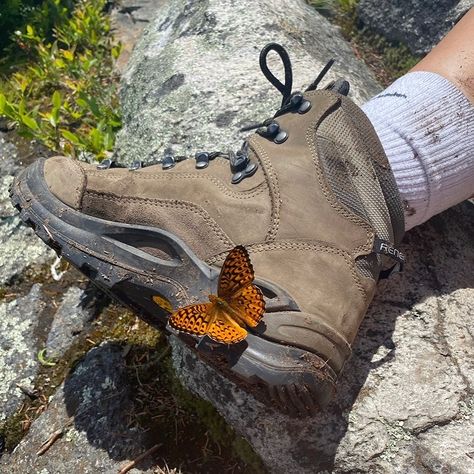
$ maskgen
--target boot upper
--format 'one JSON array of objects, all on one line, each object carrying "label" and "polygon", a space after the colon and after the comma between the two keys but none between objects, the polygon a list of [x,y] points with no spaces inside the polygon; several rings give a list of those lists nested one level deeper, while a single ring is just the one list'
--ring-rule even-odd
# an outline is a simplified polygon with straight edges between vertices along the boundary
[{"label": "boot upper", "polygon": [[279,126],[287,135],[281,143],[271,137],[255,133],[248,141],[248,158],[257,168],[253,175],[233,184],[228,159],[217,156],[205,169],[197,169],[195,160],[188,159],[167,170],[157,165],[131,170],[124,168],[98,169],[93,165],[62,157],[47,159],[44,169],[45,179],[52,193],[68,206],[95,217],[124,223],[154,226],[177,235],[203,260],[210,264],[221,265],[229,249],[240,243],[248,248],[257,276],[285,289],[299,306],[300,312],[287,324],[280,322],[272,334],[272,323],[267,324],[267,336],[300,346],[317,347],[337,372],[341,369],[360,323],[373,296],[383,260],[373,249],[378,238],[393,246],[400,241],[403,233],[403,212],[393,176],[382,147],[371,124],[360,108],[342,94],[328,90],[306,92],[303,97],[311,106],[304,111],[292,110],[277,117]]}]

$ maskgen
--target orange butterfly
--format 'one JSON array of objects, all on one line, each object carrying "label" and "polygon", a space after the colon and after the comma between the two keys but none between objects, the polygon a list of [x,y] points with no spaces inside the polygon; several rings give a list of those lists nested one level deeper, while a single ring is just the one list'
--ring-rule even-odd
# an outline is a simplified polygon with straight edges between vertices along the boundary
[{"label": "orange butterfly", "polygon": [[248,334],[244,326],[256,327],[262,318],[265,311],[265,303],[261,290],[252,283],[254,279],[254,271],[247,250],[242,246],[237,246],[227,255],[219,276],[217,295],[209,295],[210,303],[189,305],[174,312],[169,320],[170,326],[178,330],[195,335],[207,335],[214,340],[221,343],[230,344],[242,341]]}]

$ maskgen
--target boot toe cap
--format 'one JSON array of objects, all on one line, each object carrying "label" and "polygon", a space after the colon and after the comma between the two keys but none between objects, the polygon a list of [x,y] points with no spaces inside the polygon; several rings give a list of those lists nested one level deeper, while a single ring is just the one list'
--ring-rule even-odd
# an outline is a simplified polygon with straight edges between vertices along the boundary
[{"label": "boot toe cap", "polygon": [[83,169],[77,160],[62,156],[55,156],[46,160],[44,164],[44,177],[47,185],[51,192],[59,199],[66,204],[76,209],[80,208],[86,181],[86,176]]}]

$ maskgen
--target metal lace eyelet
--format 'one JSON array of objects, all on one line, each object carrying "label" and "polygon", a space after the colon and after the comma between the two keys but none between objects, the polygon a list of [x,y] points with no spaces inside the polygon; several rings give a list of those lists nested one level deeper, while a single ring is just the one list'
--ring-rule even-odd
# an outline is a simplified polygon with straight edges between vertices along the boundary
[{"label": "metal lace eyelet", "polygon": [[195,164],[196,169],[203,169],[208,167],[209,166],[209,162],[210,156],[209,158],[209,153],[205,152],[198,152],[195,154],[196,166]]},{"label": "metal lace eyelet", "polygon": [[266,130],[266,134],[271,137],[275,137],[279,132],[280,131],[280,127],[278,123],[274,121],[267,126]]},{"label": "metal lace eyelet", "polygon": [[249,162],[247,166],[244,170],[234,173],[232,177],[232,184],[237,184],[241,182],[244,178],[251,176],[257,171],[258,165],[255,163]]},{"label": "metal lace eyelet", "polygon": [[99,170],[105,170],[113,167],[115,166],[113,166],[115,162],[113,160],[109,159],[105,159],[99,164],[98,164],[96,168]]},{"label": "metal lace eyelet", "polygon": [[143,166],[143,164],[141,160],[136,160],[129,166],[129,170],[131,171],[135,171],[142,168]]},{"label": "metal lace eyelet", "polygon": [[299,108],[298,107],[298,112],[299,114],[303,114],[307,112],[311,109],[311,102],[308,100],[304,100],[301,104]]},{"label": "metal lace eyelet", "polygon": [[176,163],[174,157],[171,155],[165,155],[163,159],[162,160],[162,168],[163,170],[167,170],[172,168],[174,167]]},{"label": "metal lace eyelet", "polygon": [[281,130],[280,128],[280,130],[273,140],[275,144],[280,144],[284,143],[287,139],[289,135],[287,134],[289,133],[284,130]]}]

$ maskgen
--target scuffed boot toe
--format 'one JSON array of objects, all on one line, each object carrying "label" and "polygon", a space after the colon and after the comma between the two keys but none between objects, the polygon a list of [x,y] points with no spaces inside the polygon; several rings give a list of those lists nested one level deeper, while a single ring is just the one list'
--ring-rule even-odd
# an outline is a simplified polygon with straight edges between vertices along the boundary
[{"label": "scuffed boot toe", "polygon": [[50,191],[60,200],[69,206],[75,209],[79,209],[84,191],[86,182],[86,175],[80,163],[75,159],[62,156],[56,156],[48,159],[44,162],[43,172],[45,181]]}]

